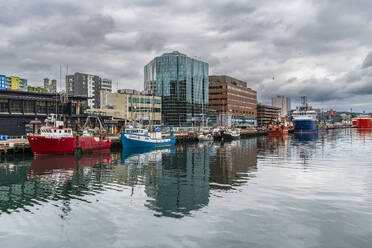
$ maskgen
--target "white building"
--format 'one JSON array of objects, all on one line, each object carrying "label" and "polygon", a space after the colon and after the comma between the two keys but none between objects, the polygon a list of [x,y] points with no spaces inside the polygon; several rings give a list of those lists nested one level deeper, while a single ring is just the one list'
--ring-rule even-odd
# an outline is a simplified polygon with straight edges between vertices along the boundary
[{"label": "white building", "polygon": [[277,107],[281,109],[280,116],[281,117],[285,117],[289,115],[291,107],[290,98],[283,96],[278,96],[274,98],[272,98],[272,105],[273,107]]}]

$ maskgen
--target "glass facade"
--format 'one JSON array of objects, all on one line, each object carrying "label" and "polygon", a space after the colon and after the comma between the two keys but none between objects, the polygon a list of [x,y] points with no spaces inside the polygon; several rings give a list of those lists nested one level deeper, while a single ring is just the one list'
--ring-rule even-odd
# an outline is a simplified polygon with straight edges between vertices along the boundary
[{"label": "glass facade", "polygon": [[209,94],[208,96],[209,86],[208,77],[209,71],[209,67],[208,63],[187,56],[178,52],[174,52],[165,54],[156,58],[144,67],[144,83],[145,91],[150,94],[162,97],[162,110],[163,120],[165,124],[177,126],[184,126],[199,125],[203,118],[208,112]]}]

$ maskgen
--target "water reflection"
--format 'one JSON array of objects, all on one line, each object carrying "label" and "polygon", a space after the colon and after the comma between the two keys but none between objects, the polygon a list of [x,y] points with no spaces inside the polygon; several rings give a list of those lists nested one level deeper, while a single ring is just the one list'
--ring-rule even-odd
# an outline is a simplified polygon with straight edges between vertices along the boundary
[{"label": "water reflection", "polygon": [[305,142],[309,141],[313,141],[317,139],[319,134],[317,133],[295,133],[294,136],[295,140]]},{"label": "water reflection", "polygon": [[257,139],[249,139],[247,140],[237,140],[230,143],[225,143],[222,147],[217,147],[216,151],[216,155],[212,157],[210,165],[211,174],[210,178],[211,184],[211,189],[220,189],[227,190],[232,189],[236,186],[246,183],[250,177],[255,174],[251,173],[257,170]]},{"label": "water reflection", "polygon": [[31,211],[32,207],[51,202],[61,210],[60,214],[61,218],[65,218],[71,210],[69,206],[72,200],[77,200],[92,203],[85,197],[109,190],[121,190],[125,188],[130,190],[130,196],[134,196],[136,188],[142,188],[147,197],[143,205],[152,210],[156,216],[182,217],[209,204],[209,198],[212,190],[227,190],[236,189],[247,182],[257,169],[257,139],[251,139],[222,144],[209,142],[185,146],[171,147],[160,149],[125,150],[120,154],[86,154],[78,161],[72,156],[47,156],[37,157],[22,165],[0,165],[0,213],[10,213],[18,210]]},{"label": "water reflection", "polygon": [[29,207],[41,205],[49,201],[63,201],[61,218],[69,211],[68,202],[72,199],[78,199],[84,201],[83,196],[89,194],[93,191],[89,185],[91,173],[91,167],[104,163],[108,164],[111,163],[111,154],[96,154],[94,155],[85,155],[80,161],[76,161],[72,155],[37,157],[32,160],[30,165],[4,165],[0,166],[0,207],[1,213],[10,213],[19,209],[30,211]]}]

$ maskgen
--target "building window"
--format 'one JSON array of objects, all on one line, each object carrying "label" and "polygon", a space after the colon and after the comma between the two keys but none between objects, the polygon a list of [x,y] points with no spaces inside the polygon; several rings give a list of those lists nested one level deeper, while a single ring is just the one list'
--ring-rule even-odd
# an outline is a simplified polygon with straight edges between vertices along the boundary
[{"label": "building window", "polygon": [[37,109],[37,113],[45,114],[47,113],[46,102],[42,101],[37,101],[36,105]]},{"label": "building window", "polygon": [[7,107],[9,107],[8,103],[8,99],[0,99],[0,112],[7,112],[5,113],[9,112],[9,108]]},{"label": "building window", "polygon": [[14,113],[22,113],[22,101],[20,100],[13,100],[11,103],[11,112]]},{"label": "building window", "polygon": [[33,101],[29,101],[25,100],[24,103],[24,113],[34,113],[34,103]]}]

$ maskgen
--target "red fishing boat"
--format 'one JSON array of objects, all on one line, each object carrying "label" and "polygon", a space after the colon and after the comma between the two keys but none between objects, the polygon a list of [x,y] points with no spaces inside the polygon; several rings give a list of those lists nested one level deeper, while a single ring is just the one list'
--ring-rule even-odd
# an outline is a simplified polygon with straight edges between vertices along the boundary
[{"label": "red fishing boat", "polygon": [[269,135],[279,135],[288,134],[288,126],[282,125],[269,125],[267,129],[268,136]]},{"label": "red fishing boat", "polygon": [[372,121],[370,116],[366,115],[360,115],[357,120],[356,123],[358,128],[372,128]]},{"label": "red fishing boat", "polygon": [[83,131],[81,136],[77,137],[73,132],[71,128],[65,128],[62,121],[54,121],[54,126],[44,126],[39,129],[39,134],[28,135],[27,138],[29,142],[32,152],[36,155],[47,154],[71,154],[75,152],[75,148],[81,148],[81,152],[87,152],[102,151],[109,150],[111,143],[110,139],[100,136],[96,136],[86,130]]}]

